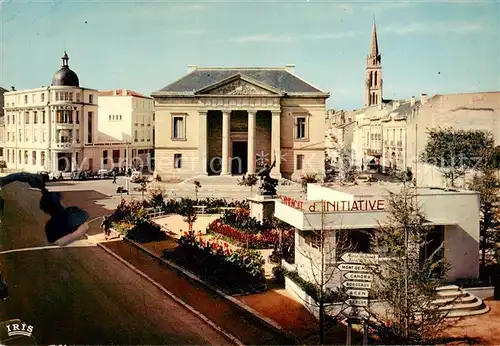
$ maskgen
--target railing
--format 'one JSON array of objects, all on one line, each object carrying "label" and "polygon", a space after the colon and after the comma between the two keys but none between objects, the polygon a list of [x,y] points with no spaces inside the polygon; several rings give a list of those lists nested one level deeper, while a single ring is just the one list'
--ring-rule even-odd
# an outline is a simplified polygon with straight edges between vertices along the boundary
[{"label": "railing", "polygon": [[163,209],[159,207],[157,208],[147,208],[145,209],[146,215],[147,217],[152,219],[158,217],[165,215],[165,211],[161,210]]},{"label": "railing", "polygon": [[397,144],[398,147],[402,147],[402,141],[398,141]]}]

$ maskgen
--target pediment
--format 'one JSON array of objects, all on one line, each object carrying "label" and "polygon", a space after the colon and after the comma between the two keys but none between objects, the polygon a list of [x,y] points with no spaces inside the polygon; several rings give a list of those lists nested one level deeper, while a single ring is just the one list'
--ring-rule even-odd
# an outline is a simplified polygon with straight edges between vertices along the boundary
[{"label": "pediment", "polygon": [[272,95],[279,96],[280,92],[270,87],[237,75],[204,88],[199,90],[194,94],[199,95],[229,96],[261,96],[265,95],[272,96]]}]

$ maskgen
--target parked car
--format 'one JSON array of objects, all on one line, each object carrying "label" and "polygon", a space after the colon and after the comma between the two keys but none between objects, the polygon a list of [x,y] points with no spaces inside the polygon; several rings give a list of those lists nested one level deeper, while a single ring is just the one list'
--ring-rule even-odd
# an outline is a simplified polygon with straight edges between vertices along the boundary
[{"label": "parked car", "polygon": [[86,180],[87,178],[87,173],[84,171],[74,171],[73,170],[71,179],[76,180]]},{"label": "parked car", "polygon": [[40,175],[41,175],[43,179],[44,182],[46,182],[50,181],[50,177],[49,172],[45,171],[40,171],[36,173]]},{"label": "parked car", "polygon": [[109,173],[108,170],[104,169],[101,169],[97,171],[97,176],[102,179],[104,179],[109,177]]},{"label": "parked car", "polygon": [[54,171],[49,173],[49,177],[51,181],[63,180],[64,178],[62,173],[64,173],[61,171]]},{"label": "parked car", "polygon": [[374,177],[370,174],[360,174],[359,176],[358,174],[357,181],[360,182],[366,182],[364,183],[373,182],[377,182],[378,180],[378,179]]}]

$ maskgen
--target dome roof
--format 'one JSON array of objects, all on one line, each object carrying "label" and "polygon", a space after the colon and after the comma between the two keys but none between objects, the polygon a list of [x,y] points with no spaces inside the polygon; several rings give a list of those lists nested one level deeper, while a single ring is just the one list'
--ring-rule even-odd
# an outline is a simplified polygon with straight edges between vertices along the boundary
[{"label": "dome roof", "polygon": [[76,73],[69,68],[68,62],[69,58],[66,52],[62,58],[63,63],[62,68],[57,71],[54,75],[52,81],[52,86],[70,86],[79,87],[79,79]]}]

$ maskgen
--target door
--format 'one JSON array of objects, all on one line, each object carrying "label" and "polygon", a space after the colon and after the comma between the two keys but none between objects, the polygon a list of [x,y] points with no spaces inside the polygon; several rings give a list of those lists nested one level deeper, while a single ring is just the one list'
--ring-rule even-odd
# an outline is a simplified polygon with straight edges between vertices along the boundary
[{"label": "door", "polygon": [[93,170],[93,159],[91,158],[89,158],[88,163],[89,161],[89,166],[88,170],[91,170],[89,171]]},{"label": "door", "polygon": [[248,146],[246,141],[236,141],[232,143],[232,156],[231,163],[232,171],[231,169],[232,174],[243,174],[247,172],[247,164],[248,150]]}]

